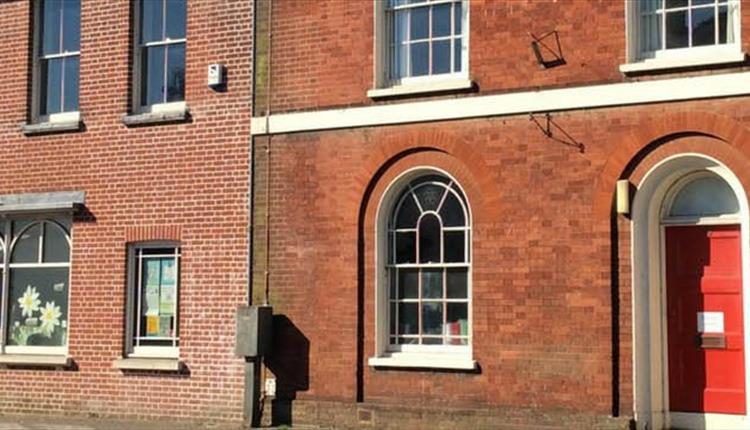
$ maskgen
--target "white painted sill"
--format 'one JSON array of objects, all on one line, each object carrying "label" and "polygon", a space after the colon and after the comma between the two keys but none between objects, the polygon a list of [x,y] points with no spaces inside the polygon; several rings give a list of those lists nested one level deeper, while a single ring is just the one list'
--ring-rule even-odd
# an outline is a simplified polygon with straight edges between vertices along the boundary
[{"label": "white painted sill", "polygon": [[146,358],[142,357],[128,357],[118,359],[113,362],[113,367],[122,370],[139,370],[162,371],[166,371],[177,372],[182,370],[184,363],[177,358],[158,358],[150,357]]},{"label": "white painted sill", "polygon": [[745,61],[747,55],[743,52],[716,52],[709,55],[704,55],[691,57],[651,59],[619,65],[619,71],[625,74],[673,69],[726,64],[739,63]]},{"label": "white painted sill", "polygon": [[422,82],[423,83],[402,84],[384,88],[377,88],[368,90],[367,95],[370,98],[383,98],[417,94],[424,94],[464,90],[471,89],[474,85],[473,80],[461,78],[463,79],[450,79]]},{"label": "white painted sill", "polygon": [[72,131],[76,131],[80,130],[82,125],[80,111],[73,112],[65,112],[37,118],[32,122],[28,123],[23,123],[20,127],[22,132],[26,135],[44,134],[49,133]]},{"label": "white painted sill", "polygon": [[403,368],[447,369],[456,370],[466,370],[471,371],[477,369],[477,363],[470,356],[463,354],[435,353],[387,353],[378,357],[372,357],[368,359],[368,365],[372,367]]},{"label": "white painted sill", "polygon": [[141,110],[135,113],[126,115],[122,117],[122,122],[127,126],[138,126],[154,124],[181,122],[189,120],[189,110],[185,102],[174,102],[170,103],[160,104],[141,108]]},{"label": "white painted sill", "polygon": [[65,355],[35,354],[0,354],[0,366],[20,366],[43,367],[69,367],[72,363],[72,357]]}]

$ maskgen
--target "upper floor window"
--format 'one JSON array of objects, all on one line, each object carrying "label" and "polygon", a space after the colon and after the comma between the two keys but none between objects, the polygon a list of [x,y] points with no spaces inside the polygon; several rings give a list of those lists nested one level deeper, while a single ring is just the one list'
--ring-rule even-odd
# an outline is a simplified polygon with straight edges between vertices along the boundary
[{"label": "upper floor window", "polygon": [[457,78],[466,80],[468,76],[468,2],[464,0],[389,0],[376,2],[376,88],[418,84],[426,82],[443,81]]},{"label": "upper floor window", "polygon": [[637,46],[637,60],[694,56],[703,50],[707,53],[717,52],[717,48],[739,50],[739,0],[641,0],[632,3],[633,10],[631,16],[637,29],[632,45]]},{"label": "upper floor window", "polygon": [[79,95],[80,20],[80,0],[45,0],[36,3],[35,19],[36,25],[34,68],[33,115],[37,121],[45,122],[68,119],[78,111]]},{"label": "upper floor window", "polygon": [[184,108],[185,84],[186,11],[187,5],[185,0],[141,0],[136,3],[137,7],[136,56],[134,90],[136,111],[145,112],[176,108]]}]

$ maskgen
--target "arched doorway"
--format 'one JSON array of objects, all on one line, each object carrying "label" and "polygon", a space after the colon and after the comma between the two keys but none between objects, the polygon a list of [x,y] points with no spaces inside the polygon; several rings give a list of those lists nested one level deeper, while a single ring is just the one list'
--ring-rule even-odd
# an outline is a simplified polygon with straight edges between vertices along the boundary
[{"label": "arched doorway", "polygon": [[641,429],[677,428],[716,429],[748,428],[746,388],[748,384],[747,330],[748,288],[748,209],[744,190],[735,175],[719,161],[700,154],[683,154],[663,160],[649,171],[641,182],[633,204],[633,287],[636,418]]}]

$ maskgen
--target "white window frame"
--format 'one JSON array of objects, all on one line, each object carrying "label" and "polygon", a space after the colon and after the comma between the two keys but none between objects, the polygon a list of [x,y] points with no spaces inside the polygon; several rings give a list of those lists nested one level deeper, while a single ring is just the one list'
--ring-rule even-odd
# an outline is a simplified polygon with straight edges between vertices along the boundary
[{"label": "white window frame", "polygon": [[[63,123],[78,122],[80,119],[80,47],[78,51],[65,51],[60,53],[47,55],[42,55],[42,40],[41,36],[43,28],[43,24],[42,7],[43,1],[33,1],[33,22],[34,24],[32,40],[33,47],[32,54],[32,84],[31,117],[32,123]],[[79,101],[79,110],[58,113],[46,115],[41,115],[41,72],[42,60],[46,60],[58,58],[77,57],[79,58],[79,82],[78,87]],[[60,28],[61,34],[63,31],[63,23],[62,22]],[[60,89],[63,93],[65,89]]]},{"label": "white window frame", "polygon": [[[165,36],[163,40],[144,43],[141,43],[142,24],[141,19],[141,5],[143,0],[135,0],[133,3],[133,21],[134,25],[133,38],[133,57],[132,90],[132,110],[135,114],[158,113],[181,113],[186,111],[186,104],[185,100],[173,102],[166,102],[148,105],[141,105],[141,99],[143,88],[142,54],[146,47],[165,46],[181,44],[185,44],[185,66],[187,66],[187,21],[188,12],[186,9],[185,37],[176,39],[171,39]],[[166,28],[166,1],[164,1],[163,22],[163,28]],[[168,71],[165,63],[165,76]],[[185,70],[185,78],[187,75],[187,70]]]},{"label": "white window frame", "polygon": [[[733,13],[733,27],[734,41],[731,43],[682,48],[667,49],[645,52],[640,51],[642,35],[640,28],[640,1],[625,0],[626,18],[626,36],[627,64],[620,65],[620,69],[623,73],[675,68],[694,67],[706,65],[741,62],[745,60],[745,55],[742,51],[741,38],[741,4],[739,0],[728,0],[727,5]],[[662,21],[662,43],[665,43],[666,26]],[[690,2],[688,7],[672,8],[668,10],[689,10],[693,8]],[[661,12],[662,20],[666,14]]]},{"label": "white window frame", "polygon": [[[462,70],[457,72],[406,78],[392,79],[390,75],[391,65],[391,25],[388,9],[388,0],[374,0],[374,48],[373,89],[367,92],[369,97],[375,97],[394,96],[413,93],[468,89],[473,85],[469,77],[469,68],[470,2],[466,0],[432,0],[407,6],[416,7],[459,2],[462,6],[462,30],[461,41],[462,47],[461,58]],[[453,19],[450,26],[454,27]]]},{"label": "white window frame", "polygon": [[[44,227],[45,223],[57,224],[59,229],[66,230],[54,218],[46,217],[15,217],[5,220],[0,226],[4,231],[5,240],[10,239],[9,247],[3,241],[3,248],[5,252],[3,257],[1,310],[0,327],[0,355],[9,354],[52,355],[67,356],[71,327],[70,321],[71,297],[71,280],[72,276],[71,263],[73,257],[72,236],[72,218],[70,224],[70,230],[65,234],[69,249],[69,261],[65,263],[45,263],[41,261],[43,257]],[[68,288],[67,331],[66,344],[61,346],[30,346],[8,345],[8,329],[10,301],[9,303],[10,273],[13,268],[58,268],[63,267],[68,268]],[[39,254],[37,263],[11,263],[10,261],[18,236],[36,224],[42,224],[39,242]],[[30,223],[14,238],[11,226],[13,221],[29,221]]]},{"label": "white window frame", "polygon": [[[391,245],[389,230],[389,221],[395,212],[398,198],[412,181],[426,175],[441,175],[456,185],[461,191],[466,196],[458,181],[443,170],[428,166],[409,169],[390,183],[378,206],[375,235],[376,239],[375,284],[375,355],[367,361],[370,366],[383,367],[441,368],[463,370],[472,370],[476,368],[476,363],[473,359],[473,328],[472,261],[473,257],[472,216],[469,202],[465,200],[466,226],[461,228],[466,230],[466,249],[467,263],[442,263],[434,265],[441,268],[451,266],[467,267],[467,320],[468,328],[467,345],[393,345],[390,341],[390,287],[388,273],[390,266],[388,262],[388,249]],[[426,264],[415,264],[414,266],[426,266]]]},{"label": "white window frame", "polygon": [[[179,242],[173,241],[143,241],[128,244],[127,266],[127,283],[125,356],[129,358],[179,358],[179,348],[180,334],[179,323],[180,279],[181,247]],[[142,261],[147,258],[163,258],[172,256],[175,260],[175,297],[173,313],[174,317],[174,335],[169,338],[147,338],[151,340],[171,340],[172,346],[140,345],[140,312],[142,304]],[[144,255],[142,251],[155,249],[174,249],[173,254],[150,254]]]}]

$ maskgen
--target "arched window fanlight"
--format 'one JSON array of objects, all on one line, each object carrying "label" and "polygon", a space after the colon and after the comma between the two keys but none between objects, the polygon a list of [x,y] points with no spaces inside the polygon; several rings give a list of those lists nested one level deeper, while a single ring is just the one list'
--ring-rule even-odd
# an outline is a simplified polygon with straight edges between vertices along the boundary
[{"label": "arched window fanlight", "polygon": [[470,216],[466,199],[459,186],[452,179],[440,174],[427,174],[419,177],[406,185],[397,197],[388,221],[388,300],[389,318],[388,337],[391,350],[400,350],[401,345],[453,345],[466,347],[470,344],[469,317],[470,244],[471,240]]},{"label": "arched window fanlight", "polygon": [[727,182],[713,172],[702,172],[677,183],[677,187],[666,214],[667,218],[690,217],[707,217],[738,214],[739,210],[739,205],[736,195]]}]

